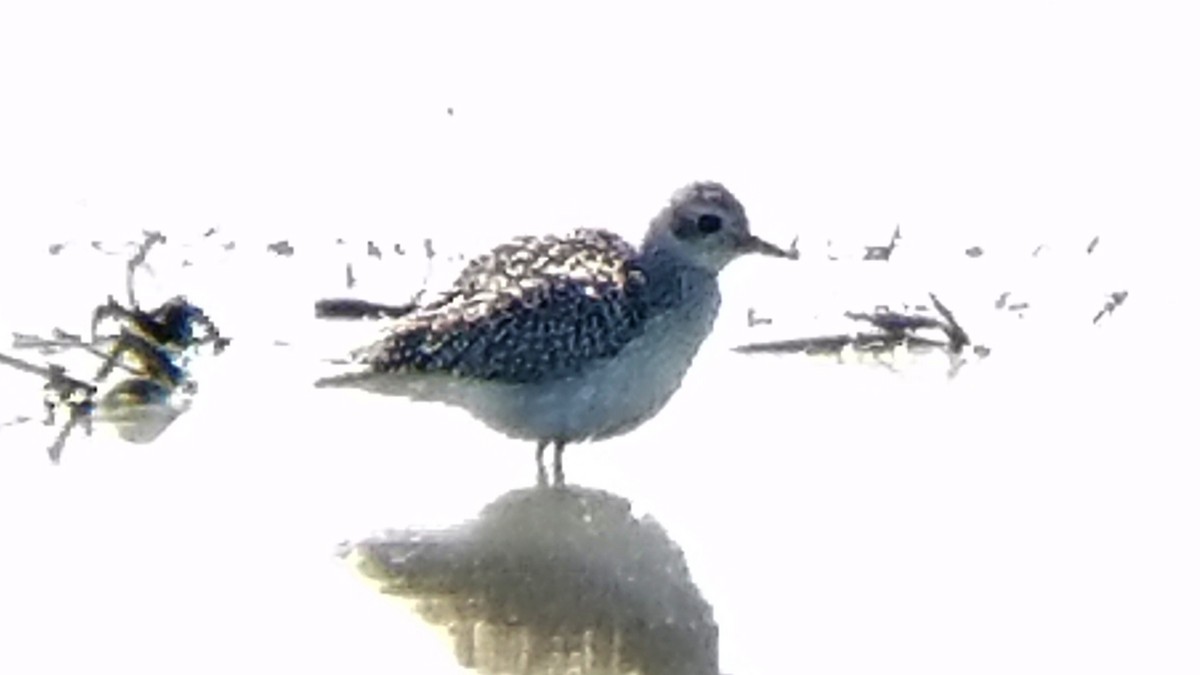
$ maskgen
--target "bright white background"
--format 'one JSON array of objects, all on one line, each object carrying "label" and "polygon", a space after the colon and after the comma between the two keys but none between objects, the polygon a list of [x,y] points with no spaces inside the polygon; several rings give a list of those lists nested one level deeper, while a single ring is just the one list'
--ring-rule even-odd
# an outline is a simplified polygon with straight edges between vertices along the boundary
[{"label": "bright white background", "polygon": [[[1200,665],[1200,596],[1192,367],[1187,349],[1200,179],[1199,22],[1188,3],[606,3],[585,11],[553,3],[178,3],[7,2],[0,11],[0,328],[30,332],[83,327],[90,307],[121,288],[123,244],[151,228],[168,233],[145,302],[187,291],[238,341],[205,378],[197,408],[148,449],[95,440],[71,444],[60,468],[43,460],[50,431],[35,425],[0,428],[0,672],[244,672],[296,668],[431,672],[451,657],[330,557],[334,543],[375,527],[451,523],[531,478],[531,448],[491,436],[454,412],[310,391],[303,358],[271,341],[312,344],[311,300],[338,293],[348,259],[373,298],[405,300],[426,272],[420,241],[429,236],[441,254],[477,252],[511,234],[603,225],[633,238],[679,184],[704,177],[722,180],[745,202],[758,234],[785,245],[797,236],[801,262],[742,261],[727,272],[725,316],[682,391],[662,415],[631,436],[567,453],[571,480],[619,493],[662,522],[681,547],[720,624],[723,671],[753,672],[1195,672]],[[934,290],[995,353],[948,383],[926,362],[902,371],[730,354],[747,337],[794,335],[810,320],[883,302],[920,302]],[[863,244],[883,244],[898,222],[906,237],[889,265],[825,262],[827,240],[852,259]],[[3,417],[38,411],[37,380],[3,372]],[[1131,299],[1109,320],[1090,324],[1108,292],[1127,289]],[[1006,289],[1032,305],[1023,320],[991,304]],[[407,256],[365,257],[365,240],[405,246]],[[777,323],[748,333],[744,315],[751,304]],[[286,237],[298,248],[292,259],[267,255],[265,244]],[[45,253],[52,242],[71,242],[59,257]],[[90,250],[94,238],[117,256]]]}]

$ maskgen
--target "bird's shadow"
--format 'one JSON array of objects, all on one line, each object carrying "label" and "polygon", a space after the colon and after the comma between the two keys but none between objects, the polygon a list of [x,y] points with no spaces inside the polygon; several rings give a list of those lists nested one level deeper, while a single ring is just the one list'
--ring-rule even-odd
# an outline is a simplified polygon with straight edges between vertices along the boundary
[{"label": "bird's shadow", "polygon": [[682,551],[651,516],[635,517],[627,500],[603,491],[572,486],[538,487],[509,491],[485,507],[477,518],[449,529],[430,531],[390,531],[346,547],[359,572],[381,585],[381,591],[413,600],[425,621],[448,628],[460,665],[484,672],[529,673],[718,673],[718,631],[711,608],[691,579]]}]

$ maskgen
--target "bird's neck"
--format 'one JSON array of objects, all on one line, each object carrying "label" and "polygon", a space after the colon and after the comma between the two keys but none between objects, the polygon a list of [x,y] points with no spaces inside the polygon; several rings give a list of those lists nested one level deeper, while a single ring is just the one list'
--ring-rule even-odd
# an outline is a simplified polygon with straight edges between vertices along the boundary
[{"label": "bird's neck", "polygon": [[670,249],[662,248],[646,247],[639,257],[639,266],[647,279],[647,288],[651,304],[661,309],[668,309],[682,305],[698,294],[703,295],[717,292],[716,275],[709,270],[693,264]]}]

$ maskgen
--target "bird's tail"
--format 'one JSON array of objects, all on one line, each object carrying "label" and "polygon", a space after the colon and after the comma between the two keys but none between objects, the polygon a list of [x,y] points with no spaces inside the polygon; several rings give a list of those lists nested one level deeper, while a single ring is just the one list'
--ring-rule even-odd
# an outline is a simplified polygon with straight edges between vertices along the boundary
[{"label": "bird's tail", "polygon": [[365,366],[342,365],[332,362],[328,364],[330,369],[342,368],[344,372],[318,377],[313,381],[313,386],[320,389],[331,388],[364,388],[374,376]]}]

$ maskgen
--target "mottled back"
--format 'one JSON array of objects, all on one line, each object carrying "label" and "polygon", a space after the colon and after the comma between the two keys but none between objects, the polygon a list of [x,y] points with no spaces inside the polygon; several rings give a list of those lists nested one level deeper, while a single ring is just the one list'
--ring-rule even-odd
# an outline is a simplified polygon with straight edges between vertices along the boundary
[{"label": "mottled back", "polygon": [[375,372],[438,372],[469,378],[515,383],[529,383],[575,375],[597,361],[612,357],[643,332],[654,300],[644,270],[637,265],[637,251],[614,233],[583,228],[566,237],[521,237],[471,261],[447,292],[433,302],[398,320],[387,337],[356,354],[355,359]]}]

